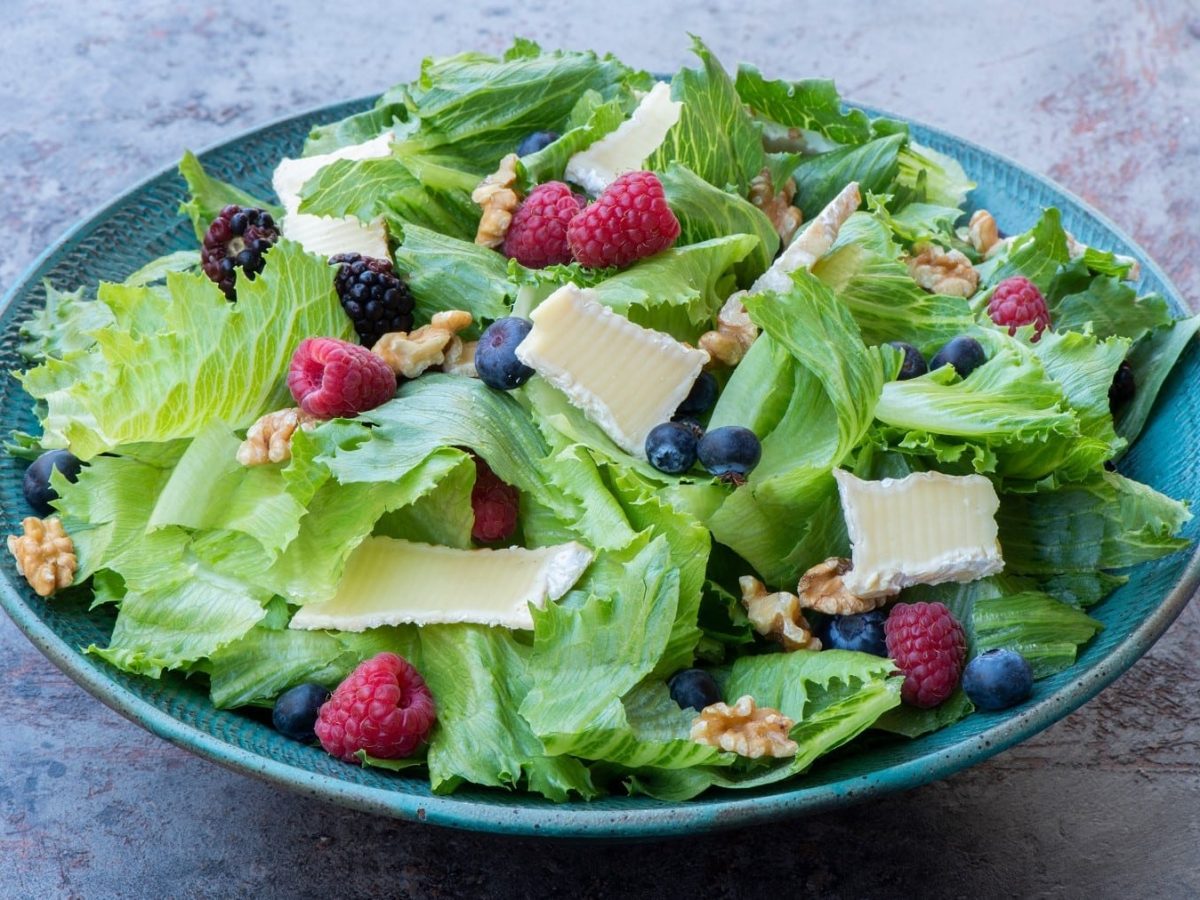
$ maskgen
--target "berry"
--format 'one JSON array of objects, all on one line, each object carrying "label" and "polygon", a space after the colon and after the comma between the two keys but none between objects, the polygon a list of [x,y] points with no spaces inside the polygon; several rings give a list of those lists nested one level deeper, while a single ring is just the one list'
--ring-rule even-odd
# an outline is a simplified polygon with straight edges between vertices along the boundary
[{"label": "berry", "polygon": [[1136,393],[1136,382],[1131,364],[1126,359],[1119,366],[1114,375],[1109,391],[1109,400],[1110,412],[1114,413],[1130,401]]},{"label": "berry", "polygon": [[718,394],[718,386],[716,378],[709,371],[702,371],[692,387],[688,395],[678,408],[675,414],[687,416],[701,415],[712,409],[716,402]]},{"label": "berry", "polygon": [[323,748],[330,754],[347,762],[357,762],[356,753],[361,750],[376,758],[393,759],[410,756],[429,733],[436,718],[433,697],[421,676],[409,662],[393,653],[384,652],[360,664],[337,688],[320,709],[315,726],[315,732]]},{"label": "berry", "polygon": [[994,290],[988,306],[988,314],[995,324],[1008,327],[1009,335],[1015,335],[1018,327],[1033,324],[1036,331],[1032,341],[1037,341],[1044,330],[1050,327],[1049,312],[1043,295],[1034,283],[1023,276],[1012,276],[1000,282]]},{"label": "berry", "polygon": [[503,481],[494,473],[483,459],[475,457],[476,477],[471,496],[471,502],[474,515],[472,538],[480,543],[491,543],[507,540],[516,531],[519,507],[519,493],[516,488]]},{"label": "berry", "polygon": [[583,207],[583,201],[563,182],[550,182],[538,186],[527,196],[513,216],[503,244],[504,255],[529,268],[538,268],[571,262],[572,256],[567,237],[568,225]]},{"label": "berry", "polygon": [[697,445],[698,459],[708,472],[724,481],[737,485],[744,483],[749,473],[761,459],[761,443],[752,431],[740,426],[724,426],[707,432]]},{"label": "berry", "polygon": [[392,332],[407,332],[412,329],[414,300],[406,284],[393,273],[392,263],[388,260],[364,257],[355,252],[332,256],[330,262],[339,265],[333,282],[343,308],[351,320],[362,344],[370,349],[384,334]]},{"label": "berry", "polygon": [[695,668],[678,671],[667,681],[671,698],[683,709],[691,708],[699,712],[708,706],[721,701],[721,693],[715,681],[707,671]]},{"label": "berry", "polygon": [[221,210],[204,235],[200,256],[203,270],[208,277],[218,285],[228,300],[236,300],[235,284],[238,268],[251,282],[265,267],[265,255],[279,238],[279,233],[270,214],[259,208],[243,208],[237,205],[228,205]]},{"label": "berry", "polygon": [[516,349],[533,328],[529,320],[517,317],[506,317],[494,321],[482,334],[476,348],[475,363],[478,376],[486,385],[499,390],[512,390],[526,383],[534,373],[533,369],[522,362],[516,355]]},{"label": "berry", "polygon": [[599,197],[571,220],[567,231],[570,247],[576,260],[586,267],[600,268],[609,266],[626,267],[639,259],[653,255],[672,246],[680,233],[680,224],[668,205],[661,182],[652,172],[636,171],[618,177]]},{"label": "berry", "polygon": [[826,634],[827,648],[863,652],[884,657],[888,655],[885,638],[884,626],[887,615],[883,610],[876,610],[860,614],[832,616],[828,623]]},{"label": "berry", "polygon": [[301,684],[286,691],[277,698],[272,711],[272,722],[275,729],[290,739],[305,742],[316,741],[314,727],[321,707],[331,694],[324,686],[312,682]]},{"label": "berry", "polygon": [[680,475],[690,470],[697,460],[698,438],[694,431],[686,424],[678,422],[668,422],[655,426],[649,433],[645,442],[645,451],[647,459],[654,468],[667,474]]},{"label": "berry", "polygon": [[901,603],[894,606],[884,625],[888,653],[905,677],[900,694],[904,702],[920,708],[930,708],[938,705],[948,698],[958,683],[965,659],[966,637],[962,627],[944,604],[918,602],[910,604]]},{"label": "berry", "polygon": [[67,450],[49,450],[39,455],[35,461],[26,469],[23,480],[23,490],[26,499],[31,508],[41,516],[47,516],[54,512],[49,503],[58,498],[58,494],[50,484],[51,471],[56,468],[72,483],[76,482],[83,463]]},{"label": "berry", "polygon": [[561,136],[555,131],[537,131],[528,135],[519,142],[516,148],[516,154],[521,157],[536,153],[555,141]]},{"label": "berry", "polygon": [[1031,695],[1033,686],[1033,671],[1029,662],[1020,654],[1012,650],[995,648],[987,651],[971,660],[967,665],[962,676],[962,687],[973,704],[980,709],[992,711],[1006,709],[1026,699]]},{"label": "berry", "polygon": [[929,370],[934,371],[949,363],[961,378],[965,378],[987,361],[986,354],[977,340],[966,336],[955,337],[942,347],[929,363]]},{"label": "berry", "polygon": [[705,428],[696,420],[688,416],[676,414],[671,421],[688,429],[694,436],[698,442],[705,434]]},{"label": "berry", "polygon": [[303,411],[319,418],[349,417],[374,408],[391,399],[397,387],[395,374],[383,360],[363,347],[334,338],[319,337],[304,339],[295,352],[290,363],[287,381],[291,393]]},{"label": "berry", "polygon": [[902,381],[911,379],[926,374],[929,368],[923,356],[917,348],[911,344],[901,341],[890,341],[889,345],[901,351],[904,357],[897,379]]}]

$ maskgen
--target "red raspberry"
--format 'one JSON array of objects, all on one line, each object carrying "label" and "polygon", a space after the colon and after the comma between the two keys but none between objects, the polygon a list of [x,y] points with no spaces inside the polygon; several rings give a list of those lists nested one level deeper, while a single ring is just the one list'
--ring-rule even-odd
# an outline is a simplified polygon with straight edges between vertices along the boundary
[{"label": "red raspberry", "polygon": [[472,506],[475,518],[471,538],[482,543],[492,543],[508,539],[516,530],[519,504],[519,494],[516,488],[501,480],[481,458],[475,457],[476,478],[471,497]]},{"label": "red raspberry", "polygon": [[583,206],[583,201],[563,182],[548,182],[537,187],[526,197],[512,218],[503,247],[504,256],[515,259],[522,265],[532,269],[571,262],[572,257],[567,238],[568,224]]},{"label": "red raspberry", "polygon": [[635,171],[619,177],[591,204],[572,219],[567,231],[569,243],[576,260],[586,267],[628,266],[639,259],[653,255],[672,246],[680,233],[680,225],[668,204],[659,178],[651,172]]},{"label": "red raspberry", "polygon": [[966,637],[962,627],[946,606],[940,603],[919,602],[910,604],[900,603],[893,608],[885,623],[885,635],[888,652],[906,678],[900,691],[904,702],[922,708],[935,707],[948,698],[958,684],[965,660],[966,650]]},{"label": "red raspberry", "polygon": [[393,653],[384,652],[360,664],[336,689],[331,696],[320,708],[314,730],[323,748],[332,755],[348,762],[357,762],[356,751],[363,750],[375,758],[394,759],[410,756],[429,733],[436,718],[434,700],[424,680],[410,663]]},{"label": "red raspberry", "polygon": [[392,398],[397,386],[395,374],[383,360],[364,347],[334,338],[318,337],[303,340],[292,357],[287,380],[289,389],[302,410],[319,418],[349,417],[374,408]]},{"label": "red raspberry", "polygon": [[1014,336],[1019,326],[1033,324],[1036,332],[1033,341],[1037,341],[1045,329],[1049,328],[1051,323],[1047,304],[1042,294],[1035,284],[1023,276],[1012,276],[1000,282],[994,290],[988,306],[988,314],[995,324],[1008,326],[1009,334]]}]

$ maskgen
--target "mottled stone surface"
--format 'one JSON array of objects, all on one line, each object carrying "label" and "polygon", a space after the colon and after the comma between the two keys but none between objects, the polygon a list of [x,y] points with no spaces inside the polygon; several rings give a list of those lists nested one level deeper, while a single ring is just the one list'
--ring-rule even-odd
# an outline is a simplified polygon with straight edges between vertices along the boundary
[{"label": "mottled stone surface", "polygon": [[[1046,173],[1096,205],[1146,246],[1195,305],[1200,298],[1200,211],[1195,200],[1200,160],[1200,8],[1179,2],[944,4],[934,7],[860,2],[743,4],[610,2],[590,3],[463,4],[440,13],[416,12],[419,4],[263,0],[256,3],[5,0],[0,75],[0,283],[7,285],[53,238],[89,210],[179,155],[283,114],[337,98],[367,94],[415,73],[419,56],[470,47],[499,51],[516,31],[552,44],[609,49],[648,69],[670,69],[686,60],[686,30],[704,35],[727,64],[748,58],[772,75],[833,75],[848,96],[946,128]],[[296,797],[209,764],[150,736],[86,696],[39,655],[5,618],[0,626],[0,897],[433,896],[656,895],[662,897],[780,896],[804,891],[831,896],[1198,896],[1200,887],[1200,611],[1193,605],[1146,658],[1092,703],[1031,741],[944,782],[841,812],[746,832],[668,844],[574,845],[476,836],[396,823]]]}]

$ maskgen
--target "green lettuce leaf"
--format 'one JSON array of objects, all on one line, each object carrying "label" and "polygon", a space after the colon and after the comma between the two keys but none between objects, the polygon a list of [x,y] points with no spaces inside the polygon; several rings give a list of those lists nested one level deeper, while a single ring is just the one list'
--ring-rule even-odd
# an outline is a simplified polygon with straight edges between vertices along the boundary
[{"label": "green lettuce leaf", "polygon": [[113,320],[112,312],[106,305],[86,298],[82,287],[70,292],[56,290],[48,280],[43,280],[46,301],[20,326],[18,351],[23,358],[34,364],[50,358],[60,359],[88,349],[95,343],[94,332],[111,324]]},{"label": "green lettuce leaf", "polygon": [[521,158],[521,169],[524,174],[522,186],[527,193],[535,185],[562,179],[569,159],[619,127],[626,119],[625,104],[619,98],[604,102],[598,92],[590,91],[584,94],[576,104],[568,121],[573,122],[585,115],[584,119],[571,127],[557,139],[538,151]]},{"label": "green lettuce leaf", "polygon": [[798,81],[768,80],[753,66],[743,64],[737,69],[736,90],[741,99],[756,115],[784,126],[814,133],[836,144],[849,145],[863,144],[876,136],[869,117],[860,109],[844,108],[833,81],[819,79],[806,79]]},{"label": "green lettuce leaf", "polygon": [[372,108],[331,123],[314,127],[310,132],[304,145],[303,156],[324,155],[346,146],[363,143],[381,135],[384,131],[408,120],[408,108],[403,100],[380,98]]},{"label": "green lettuce leaf", "polygon": [[1200,315],[1178,320],[1170,327],[1160,328],[1137,343],[1128,357],[1133,370],[1137,389],[1131,401],[1116,412],[1116,431],[1131,444],[1136,439],[1148,420],[1159,392],[1178,360],[1191,344],[1200,326]]},{"label": "green lettuce leaf", "polygon": [[1035,678],[1041,678],[1065,669],[1075,662],[1078,648],[1089,641],[1103,627],[1102,623],[1073,606],[1040,592],[1022,592],[1001,597],[976,600],[972,610],[972,619],[974,635],[973,655],[999,648],[1013,650],[1021,654],[1032,665]]},{"label": "green lettuce leaf", "polygon": [[843,147],[803,159],[793,172],[797,186],[796,205],[800,207],[807,219],[814,217],[851,181],[857,181],[863,193],[887,191],[899,172],[899,153],[906,140],[903,134],[894,134],[875,139],[859,145]]},{"label": "green lettuce leaf", "polygon": [[476,336],[484,323],[507,315],[517,287],[508,279],[508,263],[501,254],[468,241],[446,236],[410,223],[403,226],[402,242],[394,254],[397,271],[404,274],[416,302],[417,324],[426,324],[436,311],[465,310],[471,312],[476,321],[467,336]]},{"label": "green lettuce leaf", "polygon": [[1157,294],[1151,294],[1138,298],[1132,286],[1111,276],[1097,276],[1089,279],[1087,285],[1083,290],[1054,299],[1054,288],[1048,298],[1051,317],[1055,330],[1090,331],[1099,337],[1122,336],[1136,342],[1156,329],[1168,326],[1175,320],[1164,298]]}]

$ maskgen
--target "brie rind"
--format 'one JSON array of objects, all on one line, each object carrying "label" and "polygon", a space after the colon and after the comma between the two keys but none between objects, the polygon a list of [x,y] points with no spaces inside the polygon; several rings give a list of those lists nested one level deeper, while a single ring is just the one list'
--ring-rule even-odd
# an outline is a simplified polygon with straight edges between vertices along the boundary
[{"label": "brie rind", "polygon": [[686,347],[669,335],[639,326],[595,300],[595,291],[567,284],[558,289],[529,315],[534,327],[516,349],[517,357],[567,396],[568,400],[608,434],[624,451],[643,459],[646,436],[656,425],[668,421],[687,396],[709,357],[704,351]]},{"label": "brie rind", "polygon": [[593,553],[577,541],[541,548],[474,549],[466,550],[376,536],[366,538],[352,553],[334,598],[301,607],[291,621],[289,628],[307,630],[327,628],[355,632],[384,625],[474,623],[517,629],[534,627],[529,605],[540,608],[566,594],[591,562]]},{"label": "brie rind", "polygon": [[866,598],[892,595],[911,585],[969,582],[1004,570],[995,517],[1000,503],[992,482],[980,475],[955,476],[934,472],[915,473],[902,479],[864,481],[843,470],[834,471],[852,549],[852,569],[841,578],[848,592]]}]

